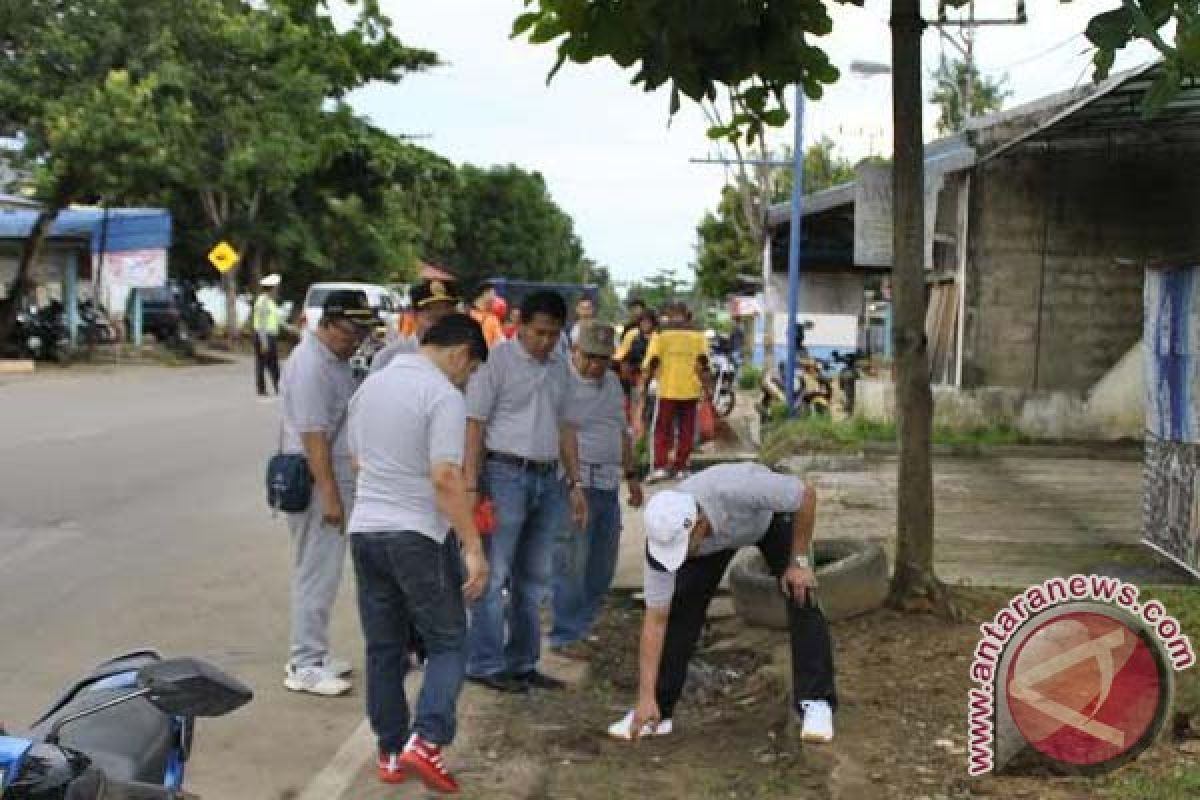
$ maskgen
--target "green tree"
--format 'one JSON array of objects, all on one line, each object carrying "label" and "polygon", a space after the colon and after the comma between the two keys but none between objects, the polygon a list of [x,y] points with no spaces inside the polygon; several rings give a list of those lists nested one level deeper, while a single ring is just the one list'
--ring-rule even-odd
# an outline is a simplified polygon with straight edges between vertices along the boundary
[{"label": "green tree", "polygon": [[484,169],[466,164],[460,171],[461,186],[455,198],[451,216],[453,231],[450,247],[436,252],[437,257],[463,279],[469,289],[492,276],[545,281],[579,282],[583,279],[584,251],[571,219],[551,198],[544,179],[539,173],[526,171],[513,165]]},{"label": "green tree", "polygon": [[[833,26],[824,0],[643,0],[637,3],[615,3],[608,0],[526,0],[527,11],[514,22],[514,34],[540,44],[557,42],[559,69],[567,60],[582,64],[606,57],[624,68],[637,67],[633,82],[647,91],[671,83],[673,114],[683,94],[697,102],[715,100],[719,90],[729,91],[741,107],[728,124],[710,133],[735,140],[760,138],[765,126],[779,127],[788,121],[784,92],[798,83],[809,97],[820,97],[822,85],[838,78],[824,53],[809,43],[810,36],[827,34]],[[924,213],[924,161],[920,41],[925,26],[919,0],[891,0],[894,161],[894,340],[899,442],[897,530],[897,557],[890,602],[898,606],[934,604],[949,611],[946,592],[934,575],[932,467],[930,453],[932,402],[925,338]],[[1097,47],[1096,75],[1103,78],[1113,66],[1116,51],[1139,37],[1150,41],[1163,55],[1167,66],[1163,78],[1148,95],[1146,109],[1151,114],[1176,95],[1184,79],[1200,71],[1200,20],[1195,0],[1124,0],[1119,8],[1093,17],[1086,34]],[[1161,32],[1174,22],[1175,45],[1168,44]],[[959,7],[967,0],[950,0]]]},{"label": "green tree", "polygon": [[171,75],[153,60],[128,51],[120,44],[131,38],[146,42],[155,40],[152,22],[116,0],[77,1],[61,0],[11,0],[0,4],[0,129],[19,134],[23,143],[21,159],[32,170],[34,195],[44,205],[21,249],[16,275],[0,305],[0,340],[7,338],[21,297],[27,290],[31,270],[58,214],[74,201],[110,202],[150,189],[171,167],[169,149],[162,144],[173,129],[190,124],[192,112],[173,90]]},{"label": "green tree", "polygon": [[[300,243],[318,241],[326,261],[344,253],[331,253],[347,231],[373,258],[392,251],[402,234],[370,217],[365,198],[350,198],[328,191],[303,209],[320,215],[293,214],[297,190],[307,181],[317,180],[351,148],[362,127],[342,98],[350,91],[372,81],[397,82],[408,72],[436,64],[433,53],[406,48],[390,32],[390,23],[373,0],[362,4],[352,27],[338,32],[328,14],[328,0],[272,0],[253,7],[238,0],[197,0],[171,29],[184,55],[180,71],[181,90],[198,113],[177,151],[183,175],[173,186],[185,205],[200,209],[210,240],[229,239],[243,254],[253,282],[265,260],[278,258]],[[240,267],[223,274],[229,318],[234,318]],[[306,232],[296,228],[306,221],[310,226]],[[307,263],[321,265],[322,258]]]},{"label": "green tree", "polygon": [[1006,99],[1011,96],[1011,91],[1005,87],[1006,80],[997,80],[981,74],[977,68],[960,59],[949,59],[943,56],[933,74],[935,85],[929,100],[939,108],[938,132],[945,135],[961,131],[967,119],[1001,110]]},{"label": "green tree", "polygon": [[[762,223],[766,210],[759,199],[765,196],[773,203],[789,202],[794,178],[793,169],[778,168],[759,173],[766,182],[765,187],[743,179],[724,187],[716,211],[706,213],[697,229],[699,239],[696,268],[698,289],[703,296],[719,300],[733,291],[741,274],[761,275],[762,269],[763,230]],[[803,181],[806,194],[855,180],[855,167],[850,161],[837,153],[835,142],[826,135],[805,149]],[[790,147],[778,160],[787,162],[791,157]]]}]

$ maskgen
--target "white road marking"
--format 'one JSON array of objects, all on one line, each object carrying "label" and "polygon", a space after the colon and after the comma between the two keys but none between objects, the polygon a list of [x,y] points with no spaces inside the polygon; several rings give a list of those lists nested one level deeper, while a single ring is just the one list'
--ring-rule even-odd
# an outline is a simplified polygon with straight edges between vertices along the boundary
[{"label": "white road marking", "polygon": [[312,780],[296,800],[339,800],[352,785],[365,764],[370,760],[374,752],[375,738],[368,721],[364,719],[344,743],[326,766]]}]

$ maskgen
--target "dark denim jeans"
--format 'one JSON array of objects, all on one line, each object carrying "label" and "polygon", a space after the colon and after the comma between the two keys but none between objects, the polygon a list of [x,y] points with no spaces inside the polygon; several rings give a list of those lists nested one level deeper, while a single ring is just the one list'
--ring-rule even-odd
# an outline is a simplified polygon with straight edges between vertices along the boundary
[{"label": "dark denim jeans", "polygon": [[536,668],[540,657],[541,636],[539,611],[549,589],[554,541],[565,520],[567,503],[564,483],[552,472],[538,472],[490,459],[485,465],[482,488],[495,504],[497,523],[495,533],[482,537],[490,569],[489,583],[483,595],[471,608],[467,672],[473,676],[492,676],[526,673]]},{"label": "dark denim jeans", "polygon": [[[457,540],[452,533],[442,545],[417,532],[400,532],[353,534],[350,539],[356,575],[359,611],[366,644],[367,666],[367,712],[382,752],[402,751],[411,731],[437,745],[450,745],[456,732],[456,704],[464,681],[466,620],[462,588],[464,572]],[[428,657],[416,712],[416,722],[411,728],[404,683],[409,666],[410,630],[414,628],[424,641]]]},{"label": "dark denim jeans", "polygon": [[594,622],[612,582],[616,567],[622,525],[618,490],[586,489],[589,513],[587,529],[581,532],[572,525],[563,526],[556,547],[553,586],[553,625],[549,638],[551,646],[559,647],[585,638]]}]

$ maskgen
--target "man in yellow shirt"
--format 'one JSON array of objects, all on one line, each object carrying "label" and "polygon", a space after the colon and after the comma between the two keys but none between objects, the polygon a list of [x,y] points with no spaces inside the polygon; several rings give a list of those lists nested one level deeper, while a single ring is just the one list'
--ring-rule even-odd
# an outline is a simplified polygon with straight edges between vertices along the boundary
[{"label": "man in yellow shirt", "polygon": [[[651,381],[657,379],[657,406],[653,435],[654,445],[653,450],[654,470],[647,480],[658,481],[668,477],[668,463],[672,463],[674,476],[678,478],[687,477],[689,461],[694,442],[698,403],[704,394],[708,380],[708,345],[703,332],[695,329],[690,322],[690,311],[684,303],[676,303],[672,309],[670,324],[652,338],[647,348],[643,366],[642,397]],[[674,438],[674,459],[670,458]]]},{"label": "man in yellow shirt", "polygon": [[282,324],[282,314],[277,302],[281,276],[277,274],[272,274],[263,278],[260,282],[262,289],[254,304],[252,319],[254,334],[254,349],[257,393],[261,398],[266,396],[266,374],[270,375],[271,382],[275,395],[279,393],[280,370],[278,355],[278,340]]}]

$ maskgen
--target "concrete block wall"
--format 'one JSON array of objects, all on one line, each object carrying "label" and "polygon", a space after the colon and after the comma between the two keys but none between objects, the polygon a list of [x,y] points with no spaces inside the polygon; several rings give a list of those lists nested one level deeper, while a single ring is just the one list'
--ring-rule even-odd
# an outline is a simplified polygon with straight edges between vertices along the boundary
[{"label": "concrete block wall", "polygon": [[[1087,391],[1118,362],[1142,334],[1142,266],[1145,259],[1200,250],[1200,213],[1193,197],[1200,174],[1200,145],[1176,145],[1021,153],[993,160],[975,170],[972,186],[964,377],[967,386],[1005,386],[1033,390]],[[1133,259],[1133,265],[1119,263],[1118,259]]]}]

